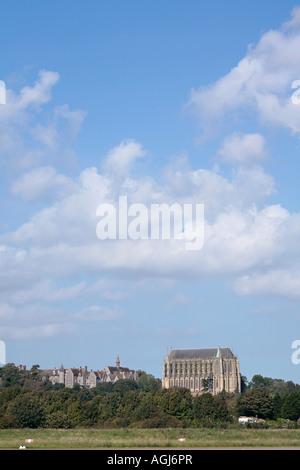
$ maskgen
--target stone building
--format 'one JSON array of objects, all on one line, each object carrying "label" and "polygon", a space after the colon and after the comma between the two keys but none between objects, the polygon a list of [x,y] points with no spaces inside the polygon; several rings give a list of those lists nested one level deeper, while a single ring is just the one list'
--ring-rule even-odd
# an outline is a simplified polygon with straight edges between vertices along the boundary
[{"label": "stone building", "polygon": [[81,386],[86,387],[87,385],[87,381],[88,373],[86,365],[83,369],[82,367],[77,368],[73,368],[75,367],[66,370],[65,375],[65,387],[72,388],[75,384],[79,384]]},{"label": "stone building", "polygon": [[63,366],[62,364],[59,370],[55,368],[51,370],[43,371],[46,372],[49,378],[49,379],[53,385],[56,384],[65,384],[65,370]]},{"label": "stone building", "polygon": [[125,379],[138,380],[138,375],[135,370],[120,366],[120,362],[119,355],[117,355],[116,366],[106,366],[106,368],[102,370],[87,370],[87,366],[84,367],[64,369],[63,364],[60,369],[46,370],[47,374],[52,384],[64,384],[65,387],[72,388],[76,383],[83,387],[90,388],[96,387],[100,383],[107,382],[111,382],[113,383],[121,379]]},{"label": "stone building", "polygon": [[88,384],[90,388],[97,386],[98,383],[105,382],[110,382],[114,383],[118,380],[123,379],[138,380],[138,375],[136,371],[125,367],[120,367],[120,362],[119,355],[117,355],[116,366],[106,366],[106,368],[100,371],[90,371],[88,379]]},{"label": "stone building", "polygon": [[188,388],[194,396],[207,392],[215,395],[224,391],[232,393],[241,393],[241,378],[238,359],[229,348],[212,348],[208,349],[175,349],[166,354],[163,363],[162,388],[181,387]]}]

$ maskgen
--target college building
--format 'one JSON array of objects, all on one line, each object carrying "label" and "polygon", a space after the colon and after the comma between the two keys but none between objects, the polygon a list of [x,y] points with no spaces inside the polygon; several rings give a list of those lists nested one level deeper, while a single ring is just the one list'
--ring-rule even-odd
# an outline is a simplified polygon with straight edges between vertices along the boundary
[{"label": "college building", "polygon": [[47,370],[47,376],[52,384],[62,384],[66,387],[71,388],[76,384],[86,388],[91,388],[96,387],[99,383],[108,382],[114,383],[118,380],[123,379],[138,380],[138,375],[136,371],[128,368],[120,366],[120,360],[118,354],[115,366],[106,366],[106,368],[102,370],[92,370],[88,371],[87,367],[72,368],[64,369],[63,365],[58,369]]},{"label": "college building", "polygon": [[167,353],[163,361],[162,387],[167,389],[174,387],[182,387],[190,389],[193,396],[208,392],[215,395],[224,391],[231,393],[241,393],[241,378],[238,359],[229,348],[221,348],[202,349],[174,349]]}]

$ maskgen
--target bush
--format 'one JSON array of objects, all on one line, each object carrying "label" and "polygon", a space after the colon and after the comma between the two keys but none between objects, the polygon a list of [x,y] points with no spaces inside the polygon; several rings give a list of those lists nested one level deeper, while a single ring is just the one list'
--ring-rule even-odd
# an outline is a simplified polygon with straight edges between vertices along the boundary
[{"label": "bush", "polygon": [[17,426],[17,421],[13,416],[9,415],[5,415],[0,418],[0,429],[16,428]]},{"label": "bush", "polygon": [[158,417],[154,417],[154,418],[145,419],[138,422],[136,425],[138,428],[149,429],[160,428],[164,428],[166,423],[165,420]]},{"label": "bush", "polygon": [[56,411],[47,417],[46,423],[46,427],[54,429],[67,429],[71,428],[71,422],[67,415],[61,411]]},{"label": "bush", "polygon": [[25,394],[17,399],[13,405],[11,409],[11,414],[12,418],[16,421],[18,427],[25,428],[25,427],[32,428],[36,428],[44,426],[46,421],[46,416],[44,408],[39,397],[33,395]]},{"label": "bush", "polygon": [[273,419],[273,400],[271,396],[268,392],[264,387],[259,387],[251,389],[246,392],[240,397],[238,405],[239,413],[248,416],[256,416],[263,419]]}]

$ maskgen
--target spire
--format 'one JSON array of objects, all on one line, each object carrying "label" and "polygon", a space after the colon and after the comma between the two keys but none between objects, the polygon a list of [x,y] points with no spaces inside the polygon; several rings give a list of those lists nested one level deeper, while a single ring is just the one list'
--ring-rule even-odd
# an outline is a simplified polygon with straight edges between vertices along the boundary
[{"label": "spire", "polygon": [[116,367],[118,370],[120,368],[120,364],[119,353],[117,354]]}]

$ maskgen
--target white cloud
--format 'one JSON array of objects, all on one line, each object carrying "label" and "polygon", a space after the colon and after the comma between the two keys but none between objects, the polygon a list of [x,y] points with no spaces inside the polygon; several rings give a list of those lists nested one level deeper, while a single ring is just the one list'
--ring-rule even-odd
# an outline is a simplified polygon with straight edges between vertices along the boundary
[{"label": "white cloud", "polygon": [[105,160],[103,165],[105,172],[113,176],[114,179],[117,180],[121,179],[127,176],[133,163],[138,159],[143,157],[147,154],[142,147],[142,145],[134,140],[129,139],[123,141],[116,147],[111,150],[108,154]]},{"label": "white cloud", "polygon": [[13,340],[24,341],[33,339],[37,338],[37,339],[68,335],[78,332],[77,327],[70,323],[69,324],[59,323],[57,324],[53,323],[48,324],[44,324],[32,325],[26,324],[22,326],[16,324],[9,326],[1,326],[1,331],[2,337]]},{"label": "white cloud", "polygon": [[298,30],[300,23],[300,8],[297,6],[293,8],[291,16],[291,19],[283,24],[283,30],[292,30],[295,28],[297,28]]},{"label": "white cloud", "polygon": [[241,207],[254,205],[258,207],[263,207],[263,206],[271,195],[276,192],[276,185],[273,177],[269,174],[259,165],[248,168],[240,167],[234,174],[234,181],[236,201],[235,205]]},{"label": "white cloud", "polygon": [[247,276],[243,276],[235,281],[234,286],[236,292],[241,295],[265,295],[285,297],[291,299],[300,300],[300,270],[289,270],[277,269],[275,270],[271,270],[265,273],[258,273]]},{"label": "white cloud", "polygon": [[66,105],[56,107],[54,113],[54,117],[56,125],[58,126],[60,122],[58,119],[63,118],[68,124],[71,136],[76,136],[80,131],[85,118],[87,114],[84,110],[77,110],[73,111],[69,109],[69,106],[65,104]]},{"label": "white cloud", "polygon": [[211,133],[215,126],[223,120],[226,114],[226,123],[231,116],[255,110],[261,122],[285,128],[296,134],[300,134],[300,115],[298,107],[294,105],[291,99],[291,88],[292,82],[300,77],[300,31],[298,19],[300,10],[298,6],[293,11],[291,21],[286,23],[280,30],[272,30],[263,34],[256,46],[249,47],[246,55],[228,74],[222,77],[210,86],[191,91],[188,106],[197,117],[204,133]]},{"label": "white cloud", "polygon": [[[292,227],[299,222],[280,206],[264,206],[265,202],[274,189],[274,181],[260,166],[248,169],[240,169],[230,181],[212,171],[206,170],[189,171],[182,177],[191,183],[184,185],[185,191],[179,199],[175,188],[175,195],[179,204],[188,201],[196,203],[208,201],[206,211],[205,242],[203,250],[191,258],[180,241],[145,240],[140,241],[122,240],[100,241],[96,235],[96,209],[101,202],[117,202],[110,190],[112,186],[109,180],[94,169],[87,169],[79,175],[74,185],[70,185],[71,191],[67,192],[59,201],[33,215],[30,220],[16,230],[1,237],[2,243],[18,245],[31,248],[23,254],[21,271],[32,265],[37,272],[53,276],[69,276],[82,270],[102,274],[107,270],[111,272],[134,272],[138,275],[162,275],[176,278],[192,274],[197,277],[228,273],[237,274],[243,270],[266,264],[278,254],[279,246],[285,251],[284,241],[287,236],[282,230],[289,219]],[[172,201],[172,186],[159,186],[154,184],[148,187],[147,200],[151,202],[152,197],[151,188],[159,188],[160,202]],[[132,193],[128,193],[129,201],[135,200],[143,181],[136,179],[132,189]],[[17,252],[8,250],[2,254],[9,253],[15,258]],[[298,242],[294,236],[292,247],[296,248]]]},{"label": "white cloud", "polygon": [[34,129],[32,130],[32,134],[36,140],[40,142],[47,147],[53,148],[57,145],[56,144],[58,137],[58,133],[57,129],[53,126],[45,126],[39,123],[38,123]]},{"label": "white cloud", "polygon": [[51,200],[65,195],[74,191],[75,183],[68,177],[63,174],[59,174],[55,168],[49,166],[45,167],[37,167],[25,173],[12,183],[12,194],[19,195],[26,201],[34,201]]},{"label": "white cloud", "polygon": [[[81,128],[85,115],[82,111],[71,111],[67,105],[56,107],[46,122],[37,113],[51,98],[52,87],[58,82],[59,75],[52,72],[42,72],[33,87],[25,87],[18,95],[8,91],[8,104],[6,110],[0,109],[0,121],[5,124],[0,133],[0,142],[4,144],[0,154],[16,154],[21,175],[16,176],[11,188],[13,195],[27,202],[47,203],[15,229],[0,236],[0,323],[9,337],[52,335],[75,331],[82,322],[116,321],[126,313],[120,306],[108,307],[105,303],[129,298],[116,285],[107,282],[107,275],[115,275],[120,279],[133,278],[139,282],[147,278],[172,281],[178,279],[198,281],[217,277],[232,281],[235,291],[241,295],[264,294],[299,298],[300,214],[292,214],[279,204],[271,204],[269,199],[276,189],[276,180],[261,166],[268,156],[266,140],[261,133],[232,133],[223,140],[218,153],[221,160],[234,165],[226,177],[218,168],[191,168],[186,153],[174,160],[161,172],[159,181],[149,176],[134,176],[133,168],[148,155],[141,143],[132,139],[124,140],[109,151],[103,161],[102,168],[87,167],[74,178],[57,169],[53,161],[45,163],[43,157],[57,158]],[[261,39],[231,71],[211,86],[191,93],[190,103],[204,127],[214,125],[216,120],[237,112],[254,109],[262,121],[288,128],[297,134],[300,130],[299,107],[293,105],[289,95],[291,81],[300,76],[300,34],[297,28],[300,10],[295,9],[291,22],[278,31],[266,32]],[[128,203],[205,203],[205,236],[203,250],[191,253],[185,250],[185,244],[179,240],[120,240],[100,241],[96,234],[97,217],[96,210],[100,203],[117,203],[119,195],[128,195]],[[169,307],[187,302],[189,298],[178,293]],[[65,305],[76,300],[80,302],[73,315]],[[30,143],[25,145],[24,135],[30,136]]]},{"label": "white cloud", "polygon": [[79,311],[74,314],[74,318],[81,321],[88,322],[93,322],[114,321],[119,319],[124,316],[123,310],[118,307],[113,308],[109,308],[97,305],[93,305]]},{"label": "white cloud", "polygon": [[[243,295],[254,293],[284,294],[293,298],[298,286],[288,273],[299,261],[300,245],[299,215],[290,213],[279,205],[266,205],[267,199],[274,189],[274,179],[258,166],[237,169],[231,180],[211,170],[200,169],[193,171],[187,165],[182,167],[174,186],[170,166],[167,172],[168,178],[163,185],[148,179],[148,184],[144,186],[144,178],[131,179],[131,184],[121,183],[119,189],[126,187],[129,200],[138,202],[142,194],[143,202],[186,202],[207,202],[204,249],[191,255],[180,241],[143,240],[139,241],[123,240],[99,241],[96,235],[96,209],[101,202],[117,202],[114,187],[113,175],[104,175],[94,168],[87,168],[73,180],[49,168],[42,168],[18,180],[14,188],[19,194],[32,200],[53,186],[61,195],[48,206],[39,211],[13,232],[1,236],[0,240],[3,244],[0,251],[0,297],[4,312],[0,320],[8,336],[47,335],[76,331],[79,322],[116,321],[126,313],[120,308],[107,308],[102,302],[123,300],[127,297],[105,279],[108,274],[116,274],[119,279],[134,278],[140,280],[144,278],[197,280],[224,277],[229,280],[236,280],[235,291]],[[258,269],[263,279],[276,269],[285,274],[284,288],[270,290],[270,282],[254,282]],[[68,309],[58,309],[56,304],[76,300],[92,299],[91,306],[78,309],[73,318]],[[76,281],[77,276],[83,276],[91,281],[80,282]],[[47,309],[39,307],[37,302],[47,303]],[[177,298],[175,302],[188,300]],[[18,330],[14,328],[18,318]]]},{"label": "white cloud", "polygon": [[32,87],[29,86],[23,87],[17,96],[11,89],[7,89],[7,101],[5,106],[0,107],[0,121],[20,123],[25,119],[29,116],[24,113],[33,107],[33,111],[38,111],[41,105],[48,103],[51,99],[52,95],[51,92],[54,85],[59,81],[60,77],[58,73],[43,70],[39,72],[39,78]]},{"label": "white cloud", "polygon": [[18,94],[8,88],[6,105],[0,107],[0,158],[16,172],[43,164],[58,164],[59,160],[63,162],[70,157],[70,149],[81,127],[86,115],[83,110],[70,110],[67,104],[55,107],[53,111],[45,112],[42,106],[51,101],[53,88],[58,82],[60,78],[59,73],[44,70],[39,72],[39,76],[33,86],[27,86],[22,88]]},{"label": "white cloud", "polygon": [[235,133],[226,137],[223,142],[219,151],[219,155],[226,161],[230,163],[235,163],[243,165],[251,164],[256,162],[260,162],[265,160],[268,154],[266,149],[266,145],[265,138],[260,134],[246,134],[241,135],[237,133]]},{"label": "white cloud", "polygon": [[60,77],[58,73],[44,70],[39,72],[39,80],[35,82],[34,87],[29,87],[27,86],[22,89],[20,93],[20,100],[16,101],[16,105],[17,109],[24,109],[30,106],[35,106],[39,107],[41,104],[45,104],[51,100],[51,91],[53,86],[58,82]]},{"label": "white cloud", "polygon": [[[124,300],[126,296],[104,279],[110,274],[127,280],[129,276],[140,280],[147,278],[197,280],[221,277],[235,281],[234,288],[238,294],[265,293],[295,297],[298,284],[290,274],[299,262],[300,214],[291,214],[279,205],[267,205],[268,198],[274,189],[274,180],[259,166],[238,168],[230,180],[212,170],[190,170],[187,165],[178,176],[182,182],[178,193],[178,181],[172,186],[172,172],[168,169],[169,179],[162,185],[151,179],[145,189],[143,178],[132,179],[132,184],[126,186],[129,201],[139,201],[139,194],[143,195],[143,202],[170,202],[207,202],[204,247],[200,252],[188,253],[180,240],[121,240],[99,241],[96,235],[96,207],[103,202],[117,202],[112,176],[104,175],[94,168],[87,168],[73,180],[48,168],[42,168],[30,177],[26,173],[13,188],[23,196],[33,200],[44,185],[45,194],[53,184],[60,193],[60,198],[35,214],[17,229],[0,237],[0,300],[5,307],[5,325],[13,329],[12,323],[15,316],[21,317],[26,314],[40,324],[43,335],[61,331],[57,326],[60,322],[67,332],[69,323],[84,321],[103,321],[116,320],[126,313],[121,310],[104,307],[103,302]],[[53,329],[44,327],[43,312],[32,306],[39,302],[45,302],[50,306],[60,302],[73,301],[79,299],[93,298],[92,306],[79,309],[72,321],[67,310],[54,313],[56,308],[48,308],[52,319]],[[270,289],[272,278],[271,274],[280,270],[284,280],[280,288]],[[28,334],[36,335],[38,330],[28,322]],[[77,276],[83,276],[91,281],[77,282]],[[259,271],[261,278],[254,277]]]},{"label": "white cloud", "polygon": [[45,301],[51,303],[68,300],[76,298],[84,293],[86,286],[86,282],[81,282],[65,287],[56,286],[53,281],[46,279],[38,281],[23,289],[17,289],[12,292],[10,297],[6,291],[5,298],[9,300],[11,305],[23,305],[30,302],[41,301]]}]

